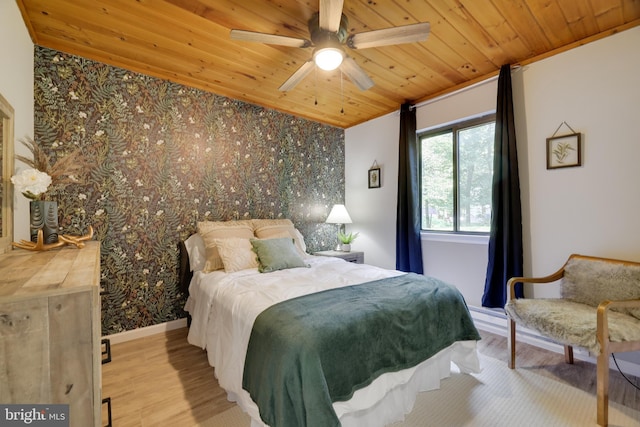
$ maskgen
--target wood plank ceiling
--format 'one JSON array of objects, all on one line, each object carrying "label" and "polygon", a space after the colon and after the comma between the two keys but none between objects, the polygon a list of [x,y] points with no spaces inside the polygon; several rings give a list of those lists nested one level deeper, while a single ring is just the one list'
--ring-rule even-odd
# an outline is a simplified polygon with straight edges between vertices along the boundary
[{"label": "wood plank ceiling", "polygon": [[501,65],[509,63],[523,65],[640,24],[640,0],[344,0],[344,12],[349,19],[348,34],[428,21],[431,25],[431,33],[425,42],[346,51],[374,80],[375,86],[365,91],[360,90],[338,71],[314,71],[290,92],[279,92],[278,87],[311,56],[312,48],[296,48],[230,40],[229,29],[240,29],[309,39],[307,22],[318,9],[318,0],[16,0],[34,43],[95,60],[340,127],[346,128],[397,110],[404,101],[420,102],[496,75]]}]

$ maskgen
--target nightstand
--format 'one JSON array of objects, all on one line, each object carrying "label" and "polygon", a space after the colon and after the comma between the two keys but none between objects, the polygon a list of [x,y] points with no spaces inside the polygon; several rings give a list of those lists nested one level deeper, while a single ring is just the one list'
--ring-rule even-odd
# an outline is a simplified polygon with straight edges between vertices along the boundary
[{"label": "nightstand", "polygon": [[363,264],[364,262],[364,252],[358,251],[354,251],[346,252],[330,250],[328,251],[323,251],[315,252],[314,255],[320,256],[324,256],[340,258],[352,263]]}]

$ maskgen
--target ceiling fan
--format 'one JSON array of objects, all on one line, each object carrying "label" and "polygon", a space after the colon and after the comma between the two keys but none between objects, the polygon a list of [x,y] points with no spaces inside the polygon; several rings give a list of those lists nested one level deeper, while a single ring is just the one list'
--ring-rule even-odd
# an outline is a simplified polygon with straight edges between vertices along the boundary
[{"label": "ceiling fan", "polygon": [[333,70],[339,68],[360,90],[366,90],[372,87],[374,83],[364,70],[350,57],[346,54],[343,45],[347,46],[352,49],[360,49],[413,42],[424,41],[428,36],[430,29],[430,23],[420,23],[347,35],[348,18],[342,13],[344,0],[319,0],[319,11],[308,21],[308,26],[311,40],[235,29],[231,30],[230,39],[304,48],[310,47],[314,48],[312,57],[299,68],[280,86],[279,91],[288,91],[292,89],[313,70],[315,65],[324,70]]}]

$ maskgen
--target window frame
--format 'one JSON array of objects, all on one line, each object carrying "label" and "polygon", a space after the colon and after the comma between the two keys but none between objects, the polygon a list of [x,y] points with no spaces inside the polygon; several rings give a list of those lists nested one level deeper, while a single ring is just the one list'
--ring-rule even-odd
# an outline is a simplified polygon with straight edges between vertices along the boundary
[{"label": "window frame", "polygon": [[[458,132],[470,128],[490,123],[496,123],[496,113],[492,112],[474,117],[466,118],[418,132],[417,139],[419,146],[419,177],[420,199],[420,232],[427,234],[453,235],[490,236],[490,231],[474,231],[460,230],[459,219],[459,187],[458,183],[459,179],[459,149]],[[453,138],[453,153],[452,157],[453,167],[453,230],[441,230],[427,229],[423,228],[422,215],[423,200],[422,191],[423,166],[422,157],[422,138],[440,135],[447,133],[451,133]]]}]

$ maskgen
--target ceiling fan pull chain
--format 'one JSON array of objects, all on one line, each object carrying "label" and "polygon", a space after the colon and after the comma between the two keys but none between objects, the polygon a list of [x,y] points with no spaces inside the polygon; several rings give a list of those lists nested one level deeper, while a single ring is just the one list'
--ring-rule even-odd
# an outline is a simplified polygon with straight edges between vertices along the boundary
[{"label": "ceiling fan pull chain", "polygon": [[344,114],[344,100],[343,81],[343,73],[341,68],[340,70],[340,74],[341,92],[341,114]]},{"label": "ceiling fan pull chain", "polygon": [[318,105],[317,96],[317,67],[314,67],[314,81],[315,79],[314,86],[314,96],[315,100],[314,101],[314,105]]}]

